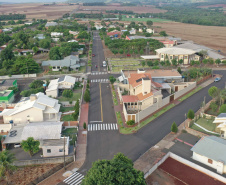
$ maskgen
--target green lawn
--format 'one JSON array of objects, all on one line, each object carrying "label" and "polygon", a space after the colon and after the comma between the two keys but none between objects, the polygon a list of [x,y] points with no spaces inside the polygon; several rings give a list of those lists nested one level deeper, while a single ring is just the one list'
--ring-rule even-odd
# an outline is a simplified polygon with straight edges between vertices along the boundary
[{"label": "green lawn", "polygon": [[111,65],[138,65],[141,63],[139,61],[135,60],[112,60],[111,63]]},{"label": "green lawn", "polygon": [[121,113],[120,112],[116,112],[117,119],[117,123],[122,126],[123,126],[123,121],[122,120]]},{"label": "green lawn", "polygon": [[201,118],[197,120],[196,123],[208,130],[211,131],[215,131],[216,126],[217,125],[213,123],[214,119],[215,118],[211,119]]},{"label": "green lawn", "polygon": [[57,99],[62,102],[63,101],[76,101],[81,98],[81,91],[83,90],[77,90],[75,91],[80,91],[75,93],[74,91],[73,96],[72,98],[67,98],[62,96]]},{"label": "green lawn", "polygon": [[205,131],[199,127],[194,124],[190,126],[190,128],[200,132],[204,133],[208,135],[212,135],[219,136],[219,134],[213,134]]},{"label": "green lawn", "polygon": [[117,96],[116,98],[116,93],[113,89],[112,92],[113,97],[114,105],[118,105]]},{"label": "green lawn", "polygon": [[137,70],[139,68],[143,68],[143,66],[141,65],[137,65],[135,66],[126,66],[112,67],[112,72],[120,72],[122,70]]},{"label": "green lawn", "polygon": [[75,141],[77,140],[76,136],[77,130],[76,128],[68,128],[64,130],[63,129],[62,133],[64,136],[68,136],[71,138],[69,139],[73,139],[70,141],[70,145],[74,145]]},{"label": "green lawn", "polygon": [[181,98],[180,97],[179,101],[183,101],[191,96],[203,88],[200,86],[199,87],[195,89]]},{"label": "green lawn", "polygon": [[81,54],[83,55],[79,55],[79,58],[86,58],[88,56],[85,54]]},{"label": "green lawn", "polygon": [[68,115],[65,115],[61,117],[62,121],[75,121],[77,120],[74,120],[73,116],[72,115],[72,114]]},{"label": "green lawn", "polygon": [[161,110],[155,114],[144,121],[140,123],[140,126],[136,126],[131,128],[122,127],[120,128],[120,132],[123,134],[131,134],[137,131],[141,128],[149,123],[164,113],[175,106],[175,104],[170,104],[170,105]]},{"label": "green lawn", "polygon": [[211,115],[218,116],[219,114],[219,110],[215,111],[211,110],[213,109],[208,109],[206,112],[206,113]]},{"label": "green lawn", "polygon": [[61,106],[60,108],[60,112],[66,112],[73,111],[74,110],[74,106],[70,107],[65,107]]},{"label": "green lawn", "polygon": [[79,69],[80,74],[81,73],[85,73],[86,71],[86,66],[81,66]]}]

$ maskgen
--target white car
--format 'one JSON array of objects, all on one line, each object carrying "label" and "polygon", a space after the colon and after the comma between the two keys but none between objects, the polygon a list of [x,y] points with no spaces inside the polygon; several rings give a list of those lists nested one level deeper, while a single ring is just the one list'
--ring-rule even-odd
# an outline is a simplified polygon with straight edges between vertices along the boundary
[{"label": "white car", "polygon": [[16,143],[15,145],[14,143],[14,148],[20,148],[21,146],[21,144],[20,143]]}]

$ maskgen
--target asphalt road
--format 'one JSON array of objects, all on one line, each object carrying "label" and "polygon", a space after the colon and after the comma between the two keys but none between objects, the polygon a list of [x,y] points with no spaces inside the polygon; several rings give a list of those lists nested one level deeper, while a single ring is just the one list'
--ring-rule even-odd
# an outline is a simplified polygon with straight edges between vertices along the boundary
[{"label": "asphalt road", "polygon": [[[121,152],[127,156],[134,161],[137,159],[150,148],[160,141],[164,137],[170,132],[171,125],[175,121],[177,125],[181,124],[185,118],[185,113],[187,113],[189,109],[198,110],[205,97],[207,102],[212,99],[208,94],[208,89],[214,85],[220,88],[225,88],[226,75],[223,76],[221,81],[214,84],[211,84],[201,90],[178,105],[168,111],[144,127],[140,129],[137,133],[130,135],[123,135],[116,131],[104,131],[88,132],[88,140],[86,160],[83,166],[79,170],[79,172],[84,174],[91,168],[92,162],[101,159],[111,159],[116,153]],[[91,84],[91,102],[90,107],[89,122],[99,120],[101,119],[100,92],[99,94],[100,88],[98,84]],[[113,124],[116,120],[114,110],[110,108],[113,104],[110,91],[107,87],[107,85],[101,84],[102,101],[104,120],[102,121],[112,121]],[[103,50],[97,49],[101,46],[98,45],[98,47],[93,49],[93,51],[99,51],[97,55],[103,56]],[[226,74],[226,72],[222,71],[215,71],[216,74]],[[95,40],[94,42],[94,47],[96,46]],[[90,79],[94,78],[90,75]]]}]

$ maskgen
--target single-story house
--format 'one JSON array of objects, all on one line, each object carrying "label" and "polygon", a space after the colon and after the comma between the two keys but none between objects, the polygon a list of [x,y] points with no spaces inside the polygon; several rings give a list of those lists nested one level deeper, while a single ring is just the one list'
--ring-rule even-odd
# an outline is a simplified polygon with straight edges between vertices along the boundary
[{"label": "single-story house", "polygon": [[18,87],[17,80],[13,80],[9,79],[10,80],[6,79],[8,80],[0,80],[0,91],[6,90],[10,87]]},{"label": "single-story house", "polygon": [[45,39],[45,38],[44,34],[38,34],[33,38],[36,38],[40,40]]},{"label": "single-story house", "polygon": [[[19,56],[24,55],[25,56],[29,54],[34,55],[35,54],[33,50],[31,49],[14,49],[13,51],[16,56]],[[15,54],[16,53],[18,54]]]},{"label": "single-story house", "polygon": [[136,29],[133,28],[128,32],[132,35],[136,34]]},{"label": "single-story house", "polygon": [[79,62],[80,61],[78,57],[76,56],[71,55],[69,56],[68,56],[61,60],[52,60],[44,61],[42,62],[42,66],[44,70],[48,70],[49,68],[49,66],[51,66],[53,71],[58,71],[63,69],[63,67],[64,67],[68,68],[63,70],[79,70],[80,66],[81,66]]},{"label": "single-story house", "polygon": [[62,127],[63,122],[34,122],[36,123],[31,123],[12,127],[8,134],[3,142],[3,145],[15,144],[20,143],[24,140],[25,140],[29,137],[33,137],[36,140],[40,141],[40,146],[38,147],[42,148],[43,153],[43,157],[62,156],[64,155],[64,142],[65,144],[65,155],[68,155],[69,147],[69,137],[65,137],[65,138],[61,137]]},{"label": "single-story house", "polygon": [[225,139],[226,139],[226,113],[222,113],[218,115],[213,122],[213,124],[216,124],[216,131],[219,132],[221,137]]},{"label": "single-story house", "polygon": [[159,56],[161,62],[162,61],[169,60],[171,63],[173,59],[180,60],[182,59],[184,65],[189,65],[192,60],[198,61],[200,60],[200,56],[197,55],[195,51],[188,49],[182,48],[173,47],[169,48],[163,48],[155,50],[157,55]]},{"label": "single-story house", "polygon": [[225,174],[226,172],[226,140],[223,139],[215,136],[203,136],[191,149],[192,153],[193,151],[193,155],[192,157],[193,159],[202,163],[212,168],[216,169],[218,173],[223,174]]},{"label": "single-story house", "polygon": [[95,24],[96,31],[97,30],[99,30],[103,28],[103,26],[99,24]]},{"label": "single-story house", "polygon": [[45,90],[47,96],[50,96],[54,98],[58,97],[59,93],[60,90],[69,89],[73,89],[74,87],[75,81],[76,83],[76,78],[69,76],[63,76],[57,79],[51,80],[46,90],[46,92]]},{"label": "single-story house", "polygon": [[155,33],[154,29],[149,28],[145,30],[147,31],[145,32],[150,33]]},{"label": "single-story house", "polygon": [[175,42],[173,41],[159,41],[163,43],[166,48],[169,48],[174,46]]},{"label": "single-story house", "polygon": [[23,24],[28,25],[32,25],[34,23],[32,22],[26,22]]},{"label": "single-story house", "polygon": [[77,31],[69,31],[69,34],[75,35],[74,36],[79,34],[79,32]]},{"label": "single-story house", "polygon": [[108,32],[107,35],[108,36],[112,36],[119,35],[117,36],[121,35],[121,32],[120,31],[113,30],[115,31]]},{"label": "single-story house", "polygon": [[58,37],[63,36],[63,33],[59,32],[51,32],[51,37]]},{"label": "single-story house", "polygon": [[79,42],[77,40],[73,39],[71,40],[67,41],[69,42]]},{"label": "single-story house", "polygon": [[207,58],[211,58],[215,60],[217,59],[224,60],[226,59],[226,56],[224,56],[218,53],[219,52],[215,50],[202,45],[197,44],[189,42],[175,46],[175,48],[188,49],[192,50],[196,53],[198,54],[198,53],[202,51],[206,51],[207,55],[203,57]]},{"label": "single-story house", "polygon": [[48,27],[53,26],[57,26],[59,24],[56,22],[47,22],[45,26],[48,30]]},{"label": "single-story house", "polygon": [[14,100],[15,95],[13,90],[2,90],[4,91],[0,91],[0,103],[12,103]]}]

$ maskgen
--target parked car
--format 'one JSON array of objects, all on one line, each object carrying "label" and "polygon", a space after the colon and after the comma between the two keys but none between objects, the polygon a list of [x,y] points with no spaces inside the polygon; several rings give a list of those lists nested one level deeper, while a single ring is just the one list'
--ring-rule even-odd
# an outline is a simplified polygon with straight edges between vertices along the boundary
[{"label": "parked car", "polygon": [[15,143],[14,146],[14,148],[20,148],[21,147],[20,143]]},{"label": "parked car", "polygon": [[95,57],[95,54],[92,54],[92,57]]},{"label": "parked car", "polygon": [[222,79],[220,77],[216,77],[218,78],[215,78],[214,82],[218,82]]},{"label": "parked car", "polygon": [[106,65],[106,61],[103,61],[103,67],[104,67],[108,66]]},{"label": "parked car", "polygon": [[130,57],[132,55],[128,54],[127,53],[127,57]]}]

